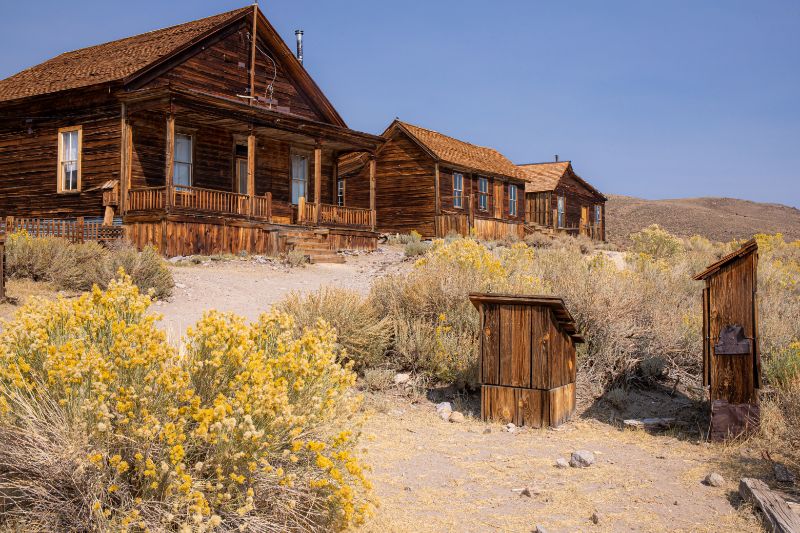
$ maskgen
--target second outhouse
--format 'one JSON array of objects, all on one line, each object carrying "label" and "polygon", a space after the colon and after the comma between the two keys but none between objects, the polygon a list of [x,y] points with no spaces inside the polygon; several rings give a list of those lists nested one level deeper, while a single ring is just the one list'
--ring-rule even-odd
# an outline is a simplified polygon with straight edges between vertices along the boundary
[{"label": "second outhouse", "polygon": [[569,419],[575,408],[576,352],[575,345],[584,341],[577,331],[575,322],[561,298],[549,296],[525,296],[502,294],[472,293],[469,298],[479,311],[481,319],[480,352],[481,413],[484,420],[495,420],[533,427],[556,426]]}]

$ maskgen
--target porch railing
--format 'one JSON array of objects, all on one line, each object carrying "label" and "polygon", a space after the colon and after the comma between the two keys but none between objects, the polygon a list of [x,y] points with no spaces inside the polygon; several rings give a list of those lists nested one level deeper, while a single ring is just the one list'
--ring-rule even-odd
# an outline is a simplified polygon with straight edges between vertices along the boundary
[{"label": "porch railing", "polygon": [[324,224],[350,226],[372,227],[372,213],[371,209],[340,206],[325,204],[320,204],[319,223]]},{"label": "porch railing", "polygon": [[261,196],[250,196],[238,193],[193,187],[182,187],[173,188],[168,191],[166,187],[155,187],[132,189],[128,191],[128,199],[127,210],[131,212],[162,211],[166,209],[168,204],[172,209],[244,217],[250,217],[269,220],[272,212],[272,202],[271,193]]},{"label": "porch railing", "polygon": [[128,191],[127,210],[132,211],[140,211],[163,210],[165,206],[166,187],[147,187],[149,188],[132,189]]}]

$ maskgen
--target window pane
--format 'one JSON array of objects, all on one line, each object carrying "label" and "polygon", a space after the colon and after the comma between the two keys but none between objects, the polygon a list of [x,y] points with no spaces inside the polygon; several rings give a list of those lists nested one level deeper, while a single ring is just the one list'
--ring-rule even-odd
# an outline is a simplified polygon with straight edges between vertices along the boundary
[{"label": "window pane", "polygon": [[184,163],[191,163],[192,161],[191,155],[192,149],[192,140],[190,136],[186,135],[179,135],[181,134],[175,136],[175,150],[174,161]]},{"label": "window pane", "polygon": [[176,162],[174,164],[174,171],[173,184],[180,186],[191,186],[190,171],[190,165],[184,163]]},{"label": "window pane", "polygon": [[63,152],[62,157],[63,161],[77,161],[78,145],[78,136],[77,131],[62,132],[62,138]]},{"label": "window pane", "polygon": [[64,190],[77,190],[77,162],[69,162],[63,164],[63,178],[64,182],[62,186]]}]

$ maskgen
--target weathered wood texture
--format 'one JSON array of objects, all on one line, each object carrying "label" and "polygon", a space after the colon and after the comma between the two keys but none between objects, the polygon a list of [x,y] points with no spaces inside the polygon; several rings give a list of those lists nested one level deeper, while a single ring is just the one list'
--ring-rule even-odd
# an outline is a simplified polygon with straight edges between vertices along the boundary
[{"label": "weathered wood texture", "polygon": [[4,234],[9,234],[19,231],[23,231],[34,237],[55,237],[62,238],[74,243],[81,243],[89,241],[106,242],[113,242],[123,238],[124,232],[122,226],[108,226],[98,221],[85,221],[83,217],[78,217],[74,219],[43,219],[16,217],[6,217],[3,227]]},{"label": "weathered wood texture", "polygon": [[[482,408],[483,418],[513,421],[516,425],[525,420],[536,426],[561,424],[574,411],[576,369],[575,342],[581,340],[574,335],[574,329],[566,325],[571,319],[565,309],[560,319],[552,307],[564,307],[562,302],[551,299],[537,303],[533,301],[515,303],[495,298],[491,295],[470,295],[481,315],[480,360],[479,374],[482,385]],[[534,408],[542,410],[537,413],[531,412]]]},{"label": "weathered wood texture", "polygon": [[6,297],[5,286],[6,279],[5,264],[5,237],[0,235],[0,302],[4,301]]},{"label": "weathered wood texture", "polygon": [[800,533],[800,517],[792,510],[784,499],[773,491],[762,481],[750,478],[741,478],[739,486],[739,494],[743,500],[751,504],[762,513],[763,523],[767,530],[776,533]]},{"label": "weathered wood texture", "polygon": [[[706,288],[703,301],[704,322],[704,378],[710,384],[710,400],[724,400],[732,404],[758,403],[757,390],[760,386],[760,357],[758,346],[756,286],[758,256],[755,241],[750,241],[743,248],[720,261],[695,278],[705,280]],[[719,353],[720,333],[729,326],[741,326],[744,336],[751,343],[746,353]]]},{"label": "weathered wood texture", "polygon": [[[103,191],[97,187],[108,180],[119,179],[120,107],[105,91],[87,90],[77,94],[66,94],[59,97],[41,97],[34,101],[3,103],[0,107],[0,216],[22,216],[56,218],[83,216],[104,216]],[[58,193],[57,180],[58,154],[58,129],[82,125],[81,191]]]},{"label": "weathered wood texture", "polygon": [[[594,192],[575,176],[570,167],[552,191],[529,192],[525,193],[525,219],[528,223],[552,228],[569,233],[586,235],[596,240],[605,240],[605,199]],[[565,207],[562,221],[559,225],[557,213],[558,197],[563,197]],[[595,208],[600,208],[600,219],[598,223],[596,216]]]}]

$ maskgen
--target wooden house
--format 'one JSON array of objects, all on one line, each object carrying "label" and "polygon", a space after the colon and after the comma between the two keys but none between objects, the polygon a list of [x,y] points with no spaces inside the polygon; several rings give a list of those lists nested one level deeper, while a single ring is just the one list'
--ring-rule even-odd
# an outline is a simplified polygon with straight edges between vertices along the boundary
[{"label": "wooden house", "polygon": [[367,192],[358,207],[337,202],[337,162],[342,155],[352,152],[375,154],[383,138],[351,130],[256,5],[203,19],[63,54],[0,82],[0,217],[34,217],[42,219],[101,218],[124,226],[126,235],[140,247],[152,242],[167,256],[247,251],[257,253],[281,252],[290,246],[329,249],[374,247],[376,243],[374,197],[369,172],[354,186]]},{"label": "wooden house", "polygon": [[525,187],[525,214],[527,224],[540,229],[550,229],[556,232],[585,235],[596,240],[605,240],[605,203],[608,199],[590,184],[575,173],[570,161],[557,161],[553,162],[518,165],[525,173],[527,181]]},{"label": "wooden house", "polygon": [[576,395],[576,344],[584,342],[577,331],[575,322],[561,298],[550,296],[530,296],[472,293],[469,298],[479,311],[481,319],[480,338],[479,380],[481,384],[481,411],[483,420],[495,420],[534,427],[556,426],[567,420],[574,411]]},{"label": "wooden house", "polygon": [[471,144],[425,128],[394,120],[381,136],[386,140],[373,157],[366,153],[344,156],[340,161],[340,190],[344,198],[358,206],[366,206],[369,196],[367,186],[369,172],[374,172],[376,183],[375,204],[378,230],[389,233],[408,233],[413,230],[428,238],[443,237],[450,233],[473,234],[484,239],[500,239],[512,235],[524,237],[524,211],[523,196],[525,181],[524,173],[496,150]]}]

